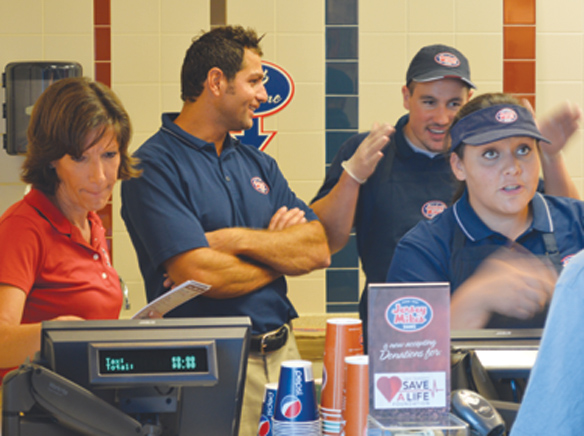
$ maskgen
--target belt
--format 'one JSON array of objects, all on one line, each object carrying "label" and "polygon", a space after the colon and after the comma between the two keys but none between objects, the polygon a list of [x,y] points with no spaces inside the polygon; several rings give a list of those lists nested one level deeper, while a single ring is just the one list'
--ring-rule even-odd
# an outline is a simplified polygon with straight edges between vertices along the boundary
[{"label": "belt", "polygon": [[254,352],[265,353],[275,351],[281,348],[286,344],[288,337],[288,325],[284,325],[276,330],[264,334],[251,337],[250,346],[250,351]]}]

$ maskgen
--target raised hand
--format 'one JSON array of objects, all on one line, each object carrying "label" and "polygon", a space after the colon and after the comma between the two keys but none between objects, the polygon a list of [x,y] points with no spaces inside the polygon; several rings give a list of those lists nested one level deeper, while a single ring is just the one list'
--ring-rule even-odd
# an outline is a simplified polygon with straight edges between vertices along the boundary
[{"label": "raised hand", "polygon": [[388,143],[390,136],[394,133],[395,129],[391,125],[386,123],[379,125],[375,122],[369,134],[359,146],[351,158],[343,162],[342,165],[346,172],[358,183],[363,184],[371,175],[374,171],[379,161],[383,156],[382,150]]}]

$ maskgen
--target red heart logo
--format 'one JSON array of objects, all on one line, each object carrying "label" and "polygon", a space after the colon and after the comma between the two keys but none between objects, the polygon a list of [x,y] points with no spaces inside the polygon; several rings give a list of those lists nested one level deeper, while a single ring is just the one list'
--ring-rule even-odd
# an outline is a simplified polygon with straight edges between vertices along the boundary
[{"label": "red heart logo", "polygon": [[380,377],[377,382],[377,387],[386,399],[390,402],[400,390],[402,385],[401,378],[394,376],[390,377]]}]

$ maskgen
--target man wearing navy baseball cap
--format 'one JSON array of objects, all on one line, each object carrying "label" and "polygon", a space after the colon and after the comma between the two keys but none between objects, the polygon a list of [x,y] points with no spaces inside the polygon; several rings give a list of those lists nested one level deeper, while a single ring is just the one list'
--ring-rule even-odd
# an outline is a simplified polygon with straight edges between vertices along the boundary
[{"label": "man wearing navy baseball cap", "polygon": [[471,88],[477,88],[470,80],[470,68],[467,58],[455,48],[439,44],[423,47],[415,56],[411,62],[406,75],[406,85],[413,81],[420,82],[428,82],[446,78],[454,78],[462,81]]},{"label": "man wearing navy baseball cap", "polygon": [[551,145],[552,141],[544,136],[537,127],[530,111],[511,95],[494,93],[478,96],[464,106],[454,119],[448,135],[451,150],[450,163],[454,175],[460,183],[460,197],[453,205],[432,221],[420,222],[399,241],[387,277],[387,282],[449,282],[451,289],[451,329],[496,328],[542,328],[558,274],[571,257],[584,247],[584,203],[571,198],[543,195],[537,191],[541,167],[539,148],[544,144]]},{"label": "man wearing navy baseball cap", "polygon": [[[345,247],[354,226],[358,250],[367,282],[361,298],[359,310],[366,329],[367,284],[384,282],[397,244],[401,237],[418,222],[432,219],[450,205],[455,186],[449,163],[443,152],[446,133],[459,108],[470,99],[475,86],[471,79],[469,61],[459,50],[446,45],[437,44],[424,47],[414,56],[407,71],[405,84],[402,88],[403,105],[409,113],[400,118],[394,128],[388,124],[374,125],[371,131],[353,136],[341,147],[328,171],[323,184],[311,205],[325,227],[332,253]],[[569,107],[556,114],[555,122],[545,122],[543,129],[559,129],[564,136],[554,133],[553,145],[542,149],[542,160],[547,192],[575,197],[577,192],[565,169],[559,153],[567,139],[577,128],[578,113]]]}]

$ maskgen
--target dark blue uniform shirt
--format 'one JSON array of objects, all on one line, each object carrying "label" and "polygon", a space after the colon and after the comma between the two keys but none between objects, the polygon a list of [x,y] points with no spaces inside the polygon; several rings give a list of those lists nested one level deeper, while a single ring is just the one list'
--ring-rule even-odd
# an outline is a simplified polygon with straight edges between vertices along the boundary
[{"label": "dark blue uniform shirt", "polygon": [[[142,177],[122,182],[122,215],[137,253],[140,269],[145,281],[147,295],[149,302],[167,290],[162,285],[164,278],[163,261],[186,251],[209,246],[204,233],[227,227],[267,228],[271,218],[280,207],[299,208],[305,211],[307,220],[317,219],[315,214],[292,192],[273,158],[253,147],[241,143],[228,135],[223,146],[223,152],[218,157],[214,144],[205,142],[185,132],[173,122],[177,114],[163,114],[163,124],[160,130],[143,144],[135,154],[143,171]],[[243,296],[230,299],[215,299],[199,296],[171,312],[170,316],[182,317],[205,316],[250,316],[254,335],[276,329],[298,315],[287,296],[286,282],[283,277],[262,288]]]},{"label": "dark blue uniform shirt", "polygon": [[[558,262],[565,266],[569,259],[584,247],[584,203],[570,198],[548,196],[537,193],[531,202],[533,221],[531,225],[515,242],[487,227],[471,207],[466,191],[455,204],[431,221],[420,223],[405,235],[397,246],[387,277],[387,282],[450,282],[452,294],[471,275],[485,258],[503,246],[525,249],[538,256],[545,256],[549,251],[544,238],[544,234],[553,234],[559,253]],[[545,312],[541,316],[525,321],[494,315],[487,327],[494,328],[543,327]]]},{"label": "dark blue uniform shirt", "polygon": [[[373,175],[361,187],[355,217],[355,227],[358,251],[368,283],[384,283],[396,245],[404,234],[420,221],[428,221],[450,205],[456,185],[448,160],[441,154],[431,157],[425,154],[414,151],[406,141],[403,130],[410,116],[404,115],[396,124],[394,133]],[[341,147],[328,171],[324,182],[313,202],[327,195],[338,181],[343,171],[341,163],[351,157],[368,133],[362,133],[351,138]],[[360,306],[361,318],[366,322],[366,293],[364,291]]]}]

